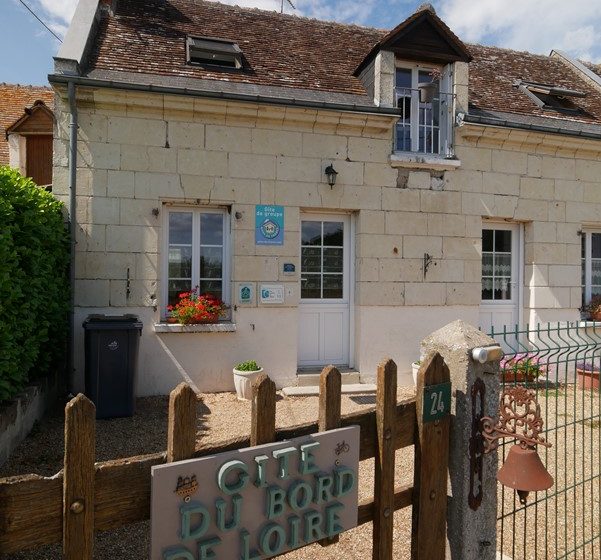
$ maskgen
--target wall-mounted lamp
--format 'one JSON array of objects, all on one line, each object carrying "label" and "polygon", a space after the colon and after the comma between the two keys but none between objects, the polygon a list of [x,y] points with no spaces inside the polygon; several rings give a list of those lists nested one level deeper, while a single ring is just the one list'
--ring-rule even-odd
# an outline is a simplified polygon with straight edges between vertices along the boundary
[{"label": "wall-mounted lamp", "polygon": [[332,164],[329,164],[325,169],[325,174],[327,178],[328,185],[332,188],[335,184],[338,173],[334,168]]}]

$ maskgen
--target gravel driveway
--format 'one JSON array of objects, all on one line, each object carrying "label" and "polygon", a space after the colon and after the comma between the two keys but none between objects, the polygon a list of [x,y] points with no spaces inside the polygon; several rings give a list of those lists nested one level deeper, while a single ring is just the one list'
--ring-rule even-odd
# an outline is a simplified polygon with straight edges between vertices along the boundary
[{"label": "gravel driveway", "polygon": [[[97,421],[96,456],[99,461],[161,451],[166,448],[168,397],[138,398],[136,414],[131,418]],[[0,468],[0,476],[34,473],[46,476],[53,475],[62,468],[64,438],[62,406],[38,425],[5,465]],[[249,435],[251,416],[251,403],[238,401],[235,395],[229,393],[203,394],[198,407],[199,426],[198,446],[207,446],[231,437]],[[149,522],[143,522],[116,530],[98,533],[95,540],[95,560],[147,560],[149,553]],[[291,560],[311,558],[338,560],[342,557],[351,560],[371,557],[371,543],[372,523],[367,523],[340,536],[340,544],[324,548],[316,544],[289,553],[281,557]],[[291,426],[317,420],[318,397],[279,399],[276,406],[276,427]],[[407,508],[394,515],[396,536],[395,558],[410,560],[411,508]],[[55,545],[8,555],[0,555],[1,560],[61,560],[60,547]],[[397,451],[396,472],[396,484],[411,483],[413,476],[413,447]],[[360,462],[359,477],[359,500],[373,495],[373,460]],[[375,408],[375,396],[342,396],[342,414]],[[414,396],[413,388],[400,388],[398,394],[399,401]]]},{"label": "gravel driveway", "polygon": [[[517,560],[570,558],[576,560],[595,560],[601,558],[599,538],[574,551],[578,544],[600,534],[601,526],[601,465],[600,404],[599,393],[577,390],[572,386],[537,391],[546,428],[552,429],[548,437],[554,447],[541,453],[543,460],[556,483],[546,501],[542,493],[531,495],[527,508],[519,506],[512,493],[499,486],[499,515],[507,517],[498,525],[499,551],[502,545],[503,558]],[[97,461],[165,450],[168,399],[164,397],[138,399],[137,413],[133,418],[97,422]],[[62,468],[63,431],[62,407],[39,425],[0,470],[0,476],[31,473],[52,475]],[[224,439],[249,434],[251,403],[239,402],[232,393],[204,394],[198,409],[199,424],[198,445],[207,446]],[[99,560],[147,560],[149,545],[149,521],[96,535],[95,558]],[[341,535],[339,544],[325,548],[314,545],[288,553],[285,559],[362,560],[371,557],[372,524],[368,523]],[[278,428],[316,420],[318,397],[278,399],[276,421]],[[410,559],[411,507],[395,513],[395,559]],[[413,447],[397,451],[396,484],[411,483],[413,475]],[[1,560],[60,560],[60,547],[53,546],[17,554],[0,556]],[[359,479],[360,499],[373,496],[373,460],[360,462]],[[374,408],[374,396],[358,397],[342,396],[342,414]],[[401,388],[398,399],[413,396],[413,389]]]}]

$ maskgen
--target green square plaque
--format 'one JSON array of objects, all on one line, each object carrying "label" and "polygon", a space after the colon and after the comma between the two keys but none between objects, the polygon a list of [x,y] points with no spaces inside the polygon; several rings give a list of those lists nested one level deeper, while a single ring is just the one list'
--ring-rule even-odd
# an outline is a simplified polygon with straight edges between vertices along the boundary
[{"label": "green square plaque", "polygon": [[423,409],[423,422],[426,423],[441,419],[450,413],[451,401],[451,383],[448,382],[429,386],[424,388]]}]

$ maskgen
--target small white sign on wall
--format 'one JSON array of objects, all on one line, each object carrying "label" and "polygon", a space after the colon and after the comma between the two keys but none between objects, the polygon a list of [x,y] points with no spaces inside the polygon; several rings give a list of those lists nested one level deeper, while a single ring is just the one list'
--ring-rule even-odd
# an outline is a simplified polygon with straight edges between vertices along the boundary
[{"label": "small white sign on wall", "polygon": [[281,284],[261,284],[260,287],[260,302],[263,304],[280,304],[284,303],[284,286]]}]

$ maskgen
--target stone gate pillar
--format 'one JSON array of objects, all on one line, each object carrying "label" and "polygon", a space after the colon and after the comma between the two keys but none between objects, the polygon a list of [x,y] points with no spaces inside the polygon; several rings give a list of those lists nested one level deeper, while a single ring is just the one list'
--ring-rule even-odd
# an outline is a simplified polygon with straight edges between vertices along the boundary
[{"label": "stone gate pillar", "polygon": [[[436,331],[422,341],[422,356],[434,350],[442,355],[449,369],[452,384],[451,431],[449,470],[451,487],[447,513],[447,536],[451,560],[496,560],[497,474],[498,461],[496,451],[484,455],[479,420],[482,416],[497,417],[500,387],[498,372],[500,357],[497,342],[466,322],[458,320]],[[473,358],[473,350],[486,347],[495,359],[481,363]]]}]

